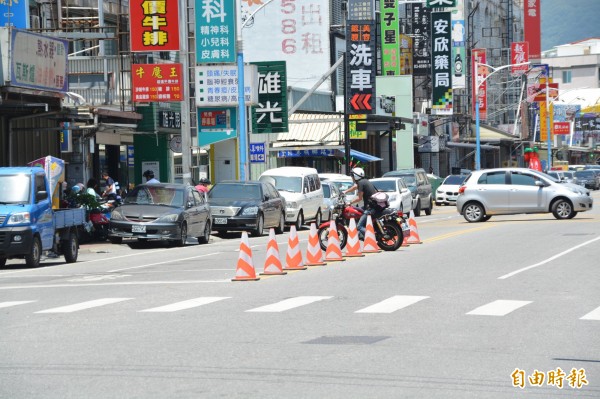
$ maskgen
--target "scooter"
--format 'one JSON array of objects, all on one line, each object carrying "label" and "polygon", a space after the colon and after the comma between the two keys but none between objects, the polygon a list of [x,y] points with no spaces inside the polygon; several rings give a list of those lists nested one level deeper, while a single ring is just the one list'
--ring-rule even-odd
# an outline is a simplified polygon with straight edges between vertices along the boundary
[{"label": "scooter", "polygon": [[120,204],[120,197],[115,198],[117,199],[112,200],[104,201],[100,203],[100,207],[89,211],[89,219],[93,226],[93,236],[96,240],[103,241],[108,239],[109,226],[111,213],[114,208]]},{"label": "scooter", "polygon": [[[376,239],[379,247],[386,251],[395,251],[400,247],[405,237],[409,236],[410,230],[402,212],[396,209],[386,207],[382,209],[376,209],[372,217]],[[343,249],[347,243],[349,223],[350,219],[355,219],[357,222],[365,211],[361,208],[350,205],[346,202],[345,196],[341,195],[338,199],[333,210],[333,216],[340,241],[340,248]],[[318,227],[318,235],[320,246],[323,250],[327,249],[330,225],[331,221],[325,221]]]}]

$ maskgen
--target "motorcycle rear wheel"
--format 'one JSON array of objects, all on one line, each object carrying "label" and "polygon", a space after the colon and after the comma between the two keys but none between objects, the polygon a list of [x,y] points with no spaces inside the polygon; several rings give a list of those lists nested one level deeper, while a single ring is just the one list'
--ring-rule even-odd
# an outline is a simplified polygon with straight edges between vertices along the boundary
[{"label": "motorcycle rear wheel", "polygon": [[376,235],[377,242],[380,248],[386,251],[394,251],[398,249],[401,245],[403,241],[403,235],[402,231],[398,225],[394,223],[390,222],[385,222],[382,226],[383,232],[384,230],[384,235],[381,235],[381,233],[377,232]]},{"label": "motorcycle rear wheel", "polygon": [[[329,234],[330,227],[328,223],[327,226],[323,227],[319,229],[317,234],[319,241],[320,246],[322,250],[326,251],[327,250]],[[337,231],[340,242],[340,249],[344,248],[347,242],[347,232],[346,227],[340,224],[336,224]]]}]

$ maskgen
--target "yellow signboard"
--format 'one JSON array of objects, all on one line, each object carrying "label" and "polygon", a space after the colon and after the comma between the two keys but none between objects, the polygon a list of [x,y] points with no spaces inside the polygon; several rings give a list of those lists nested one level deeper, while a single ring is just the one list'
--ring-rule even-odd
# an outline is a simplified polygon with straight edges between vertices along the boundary
[{"label": "yellow signboard", "polygon": [[[540,108],[540,141],[545,142],[549,139],[547,134],[548,130],[547,122],[548,112],[546,107],[547,103],[545,102],[539,102]],[[550,128],[550,133],[552,136],[553,118],[553,103],[549,103],[549,114],[550,124],[551,130]]]},{"label": "yellow signboard", "polygon": [[349,121],[349,138],[352,139],[366,139],[367,137],[367,131],[357,131],[356,128],[356,121]]}]

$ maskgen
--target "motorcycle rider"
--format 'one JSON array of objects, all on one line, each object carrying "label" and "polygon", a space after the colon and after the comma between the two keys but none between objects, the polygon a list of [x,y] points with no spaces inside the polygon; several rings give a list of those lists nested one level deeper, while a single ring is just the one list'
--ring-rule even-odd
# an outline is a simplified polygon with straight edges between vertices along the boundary
[{"label": "motorcycle rider", "polygon": [[359,239],[363,240],[366,230],[367,216],[373,213],[373,209],[370,209],[369,198],[378,191],[369,180],[365,178],[365,173],[363,169],[359,167],[351,169],[351,176],[354,181],[354,185],[344,191],[344,194],[355,191],[357,191],[357,196],[349,203],[351,204],[358,203],[363,200],[363,206],[364,212],[361,216],[357,225],[357,229],[359,234]]}]

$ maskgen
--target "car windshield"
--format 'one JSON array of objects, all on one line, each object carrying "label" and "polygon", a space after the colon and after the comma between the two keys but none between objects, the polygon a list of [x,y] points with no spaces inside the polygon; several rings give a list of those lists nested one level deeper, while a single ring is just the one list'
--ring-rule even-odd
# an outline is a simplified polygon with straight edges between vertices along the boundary
[{"label": "car windshield", "polygon": [[267,176],[261,176],[260,179],[261,181],[270,183],[274,185],[279,191],[284,191],[298,193],[302,192],[302,177],[278,176],[269,175]]},{"label": "car windshield", "polygon": [[415,186],[416,184],[416,179],[414,175],[400,175],[402,176],[398,176],[403,178],[407,186]]},{"label": "car windshield", "polygon": [[184,203],[184,189],[171,187],[149,186],[138,186],[129,193],[124,200],[124,204],[146,204],[165,205],[179,207],[183,207]]},{"label": "car windshield", "polygon": [[372,181],[373,184],[377,190],[387,192],[395,192],[396,190],[396,181],[394,180],[382,180],[380,181]]},{"label": "car windshield", "polygon": [[330,181],[333,183],[337,186],[340,191],[344,191],[351,187],[353,184],[353,182],[351,181]]},{"label": "car windshield", "polygon": [[29,200],[31,179],[28,175],[22,174],[15,175],[8,175],[0,176],[0,203],[4,204],[27,203]]},{"label": "car windshield", "polygon": [[451,175],[447,177],[446,178],[442,184],[447,185],[461,185],[464,181],[466,179],[466,175]]},{"label": "car windshield", "polygon": [[241,184],[217,183],[210,191],[208,194],[209,198],[230,198],[257,199],[261,199],[260,187],[256,184]]}]

